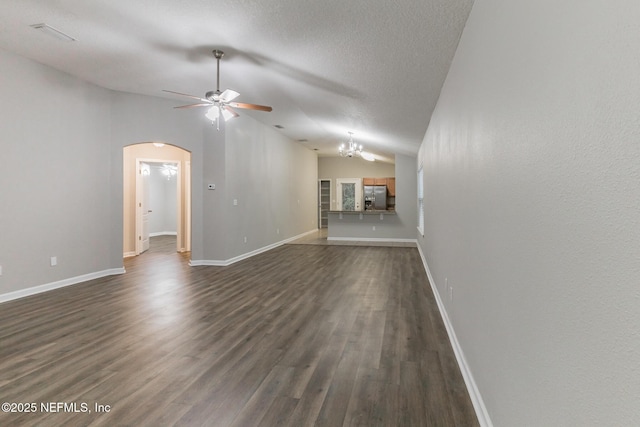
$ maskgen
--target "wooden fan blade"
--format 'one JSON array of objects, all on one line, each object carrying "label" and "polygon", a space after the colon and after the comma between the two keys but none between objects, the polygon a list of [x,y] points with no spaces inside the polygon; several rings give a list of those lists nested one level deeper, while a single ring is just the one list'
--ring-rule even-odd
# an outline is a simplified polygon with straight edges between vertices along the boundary
[{"label": "wooden fan blade", "polygon": [[232,102],[231,102],[227,104],[229,105],[236,108],[247,109],[263,111],[270,112],[272,111],[272,107],[253,104],[244,103]]},{"label": "wooden fan blade", "polygon": [[201,107],[210,106],[214,105],[211,103],[201,103],[197,104],[192,104],[180,106],[172,107],[177,109],[188,108]]},{"label": "wooden fan blade", "polygon": [[202,101],[208,102],[208,100],[203,98],[192,95],[182,93],[168,90],[162,90],[165,92],[176,94],[181,96],[185,96],[188,97]]}]

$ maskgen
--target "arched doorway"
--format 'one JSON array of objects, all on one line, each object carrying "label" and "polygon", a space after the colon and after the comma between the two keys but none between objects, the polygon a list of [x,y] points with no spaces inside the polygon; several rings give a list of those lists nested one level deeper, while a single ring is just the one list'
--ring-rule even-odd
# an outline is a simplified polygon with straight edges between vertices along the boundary
[{"label": "arched doorway", "polygon": [[[191,153],[179,147],[167,144],[155,143],[139,143],[123,147],[123,257],[139,255],[148,249],[149,235],[176,234],[176,252],[189,252],[191,248]],[[152,199],[154,193],[150,187],[152,175],[157,171],[165,175],[169,184],[173,181],[174,195],[161,202]],[[173,226],[167,226],[166,220],[163,227],[155,229],[153,220],[171,205],[175,212],[165,212]],[[151,209],[152,205],[156,207],[155,211]],[[173,198],[171,203],[166,201]]]}]

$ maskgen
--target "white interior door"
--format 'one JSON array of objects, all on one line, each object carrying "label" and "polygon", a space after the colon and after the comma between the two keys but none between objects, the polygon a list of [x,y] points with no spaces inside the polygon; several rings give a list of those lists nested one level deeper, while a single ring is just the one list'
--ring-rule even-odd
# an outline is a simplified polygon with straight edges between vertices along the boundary
[{"label": "white interior door", "polygon": [[149,164],[143,162],[139,162],[138,166],[137,183],[136,188],[137,208],[138,212],[137,217],[137,229],[136,252],[139,254],[149,249],[149,216],[151,212],[150,208],[150,197],[149,184],[151,168]]},{"label": "white interior door", "polygon": [[337,190],[336,209],[340,211],[358,211],[362,210],[362,178],[340,178],[336,180]]}]

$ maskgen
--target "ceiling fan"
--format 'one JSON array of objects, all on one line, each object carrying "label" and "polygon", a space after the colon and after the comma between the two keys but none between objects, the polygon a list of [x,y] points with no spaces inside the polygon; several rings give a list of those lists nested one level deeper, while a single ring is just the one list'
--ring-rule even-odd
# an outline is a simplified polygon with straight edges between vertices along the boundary
[{"label": "ceiling fan", "polygon": [[235,108],[255,110],[268,112],[272,111],[272,107],[254,104],[235,102],[232,101],[239,96],[238,92],[228,89],[223,92],[220,91],[220,59],[224,56],[224,52],[216,49],[212,51],[217,61],[217,84],[216,91],[208,91],[203,98],[196,96],[168,90],[162,91],[199,100],[200,103],[178,106],[173,108],[179,108],[210,107],[205,116],[213,122],[217,122],[217,128],[219,131],[220,115],[226,120],[240,116],[234,109]]}]

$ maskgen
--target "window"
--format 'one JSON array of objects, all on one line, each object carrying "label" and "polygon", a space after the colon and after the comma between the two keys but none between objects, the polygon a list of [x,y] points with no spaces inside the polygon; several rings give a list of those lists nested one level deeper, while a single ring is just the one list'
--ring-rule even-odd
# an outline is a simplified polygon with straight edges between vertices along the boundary
[{"label": "window", "polygon": [[421,166],[418,171],[417,178],[418,182],[417,183],[418,210],[418,229],[421,235],[424,236],[424,201],[423,178],[423,167]]}]

